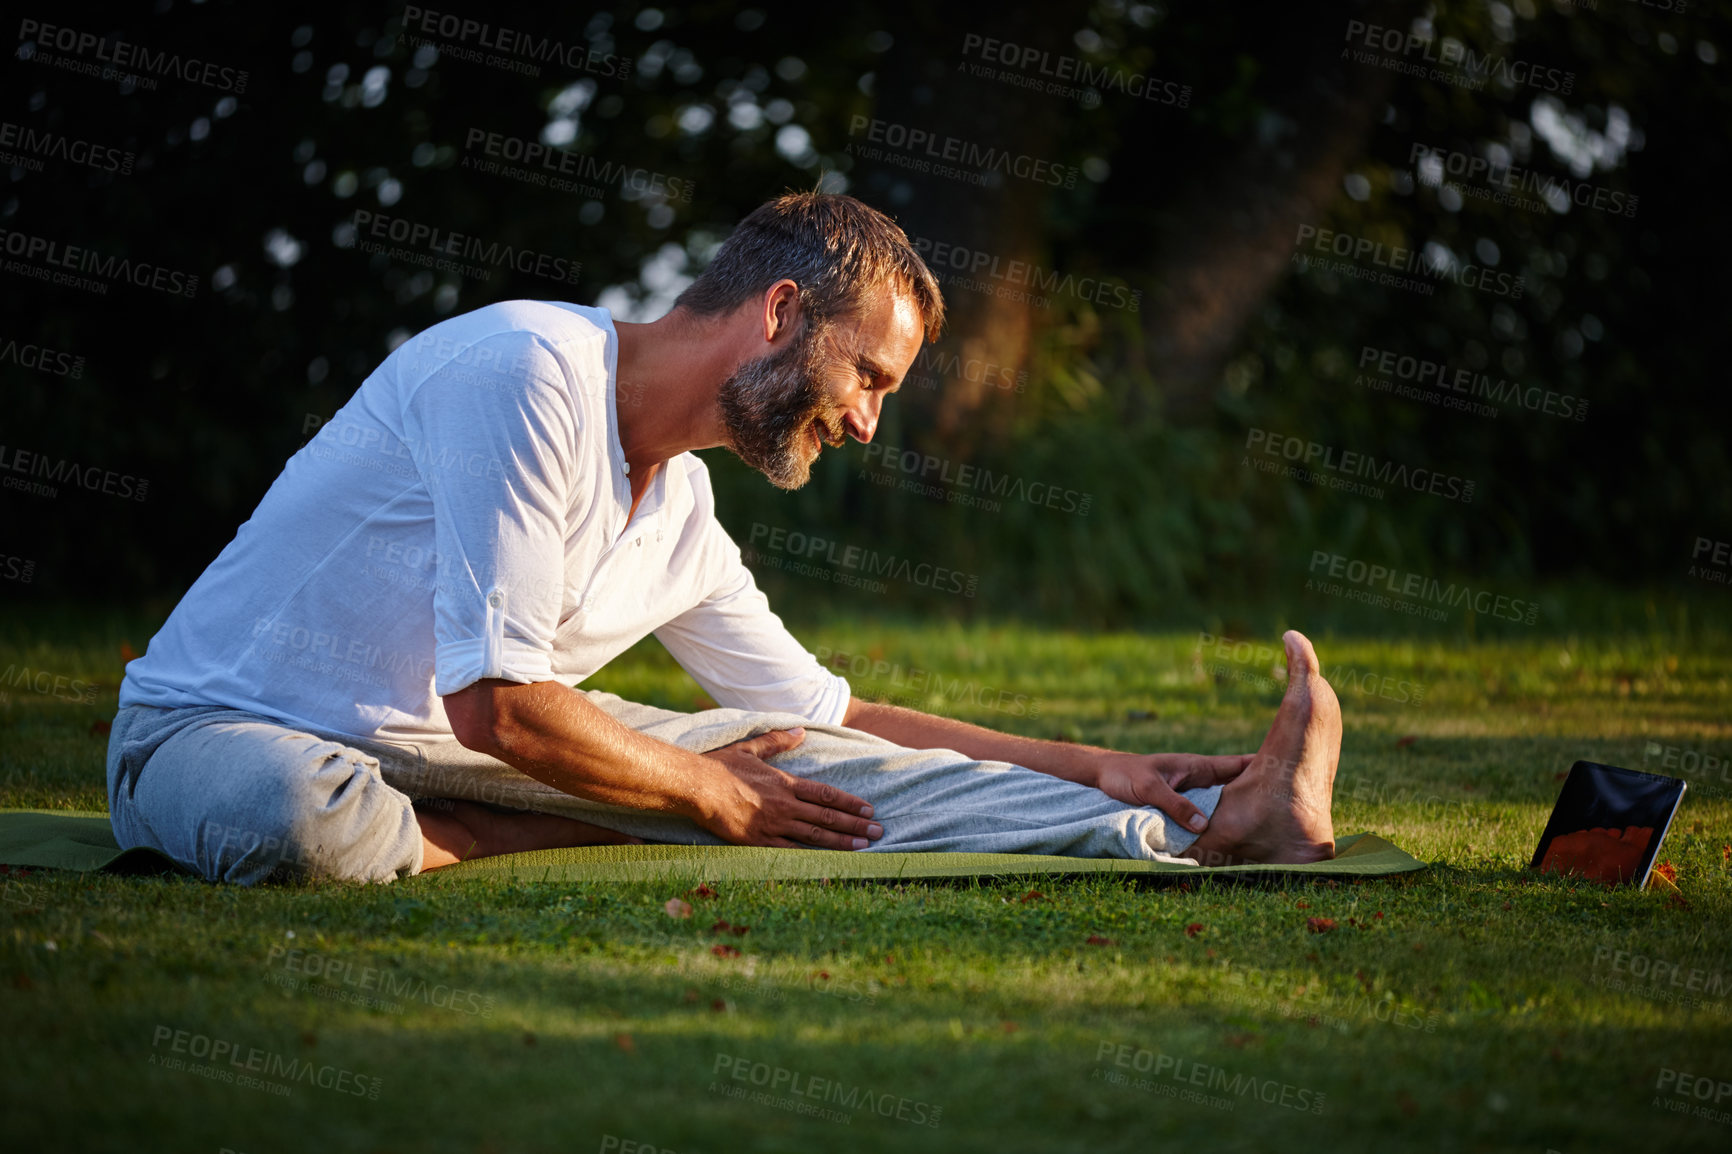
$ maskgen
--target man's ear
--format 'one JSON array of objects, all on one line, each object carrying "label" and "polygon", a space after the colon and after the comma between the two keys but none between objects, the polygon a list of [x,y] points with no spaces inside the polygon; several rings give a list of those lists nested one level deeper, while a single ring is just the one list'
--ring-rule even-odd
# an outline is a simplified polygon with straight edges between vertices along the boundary
[{"label": "man's ear", "polygon": [[800,321],[799,289],[795,281],[785,278],[776,282],[767,289],[763,299],[762,320],[763,340],[774,345],[789,337],[798,329]]}]

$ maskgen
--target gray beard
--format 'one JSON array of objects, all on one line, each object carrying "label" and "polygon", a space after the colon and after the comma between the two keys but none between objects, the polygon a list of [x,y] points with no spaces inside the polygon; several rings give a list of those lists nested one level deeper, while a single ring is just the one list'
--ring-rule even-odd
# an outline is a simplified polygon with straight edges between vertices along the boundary
[{"label": "gray beard", "polygon": [[743,364],[723,382],[718,391],[722,420],[733,452],[780,489],[796,490],[809,481],[810,463],[806,458],[805,444],[814,418],[831,434],[840,436],[841,412],[821,383],[823,339],[809,329],[802,337],[778,351]]}]

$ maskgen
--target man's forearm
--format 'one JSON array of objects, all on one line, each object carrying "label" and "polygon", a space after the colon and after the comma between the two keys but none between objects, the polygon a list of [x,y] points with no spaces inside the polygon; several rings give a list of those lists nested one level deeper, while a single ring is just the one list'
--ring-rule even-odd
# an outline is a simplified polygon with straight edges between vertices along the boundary
[{"label": "man's forearm", "polygon": [[1081,784],[1097,786],[1098,758],[1109,751],[1094,747],[1011,735],[963,722],[896,706],[867,702],[853,697],[842,724],[913,749],[952,749],[973,759],[1003,761]]},{"label": "man's forearm", "polygon": [[724,767],[708,758],[638,732],[618,722],[579,693],[552,681],[528,685],[484,681],[469,688],[462,703],[447,697],[447,710],[466,745],[495,757],[536,780],[570,795],[608,804],[681,815],[701,821],[714,811],[716,794],[733,780]]}]

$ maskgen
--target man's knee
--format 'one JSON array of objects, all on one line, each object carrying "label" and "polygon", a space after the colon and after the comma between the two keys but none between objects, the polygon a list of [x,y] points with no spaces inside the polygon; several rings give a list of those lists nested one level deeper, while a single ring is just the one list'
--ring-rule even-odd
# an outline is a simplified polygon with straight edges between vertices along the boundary
[{"label": "man's knee", "polygon": [[[365,880],[348,865],[355,857],[371,860],[374,842],[397,831],[408,798],[399,798],[379,779],[376,761],[336,743],[319,742],[304,759],[279,762],[266,759],[232,781],[208,805],[201,829],[200,869],[213,879],[241,884],[312,877]],[[387,798],[375,796],[379,791],[393,795]]]}]

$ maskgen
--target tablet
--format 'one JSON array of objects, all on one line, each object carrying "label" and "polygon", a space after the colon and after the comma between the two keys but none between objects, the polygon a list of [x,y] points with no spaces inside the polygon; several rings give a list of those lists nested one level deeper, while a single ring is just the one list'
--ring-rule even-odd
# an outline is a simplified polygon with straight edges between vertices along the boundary
[{"label": "tablet", "polygon": [[1537,870],[1579,874],[1609,885],[1626,884],[1645,886],[1687,786],[1684,780],[1586,761],[1577,761],[1571,768],[1529,866]]}]

